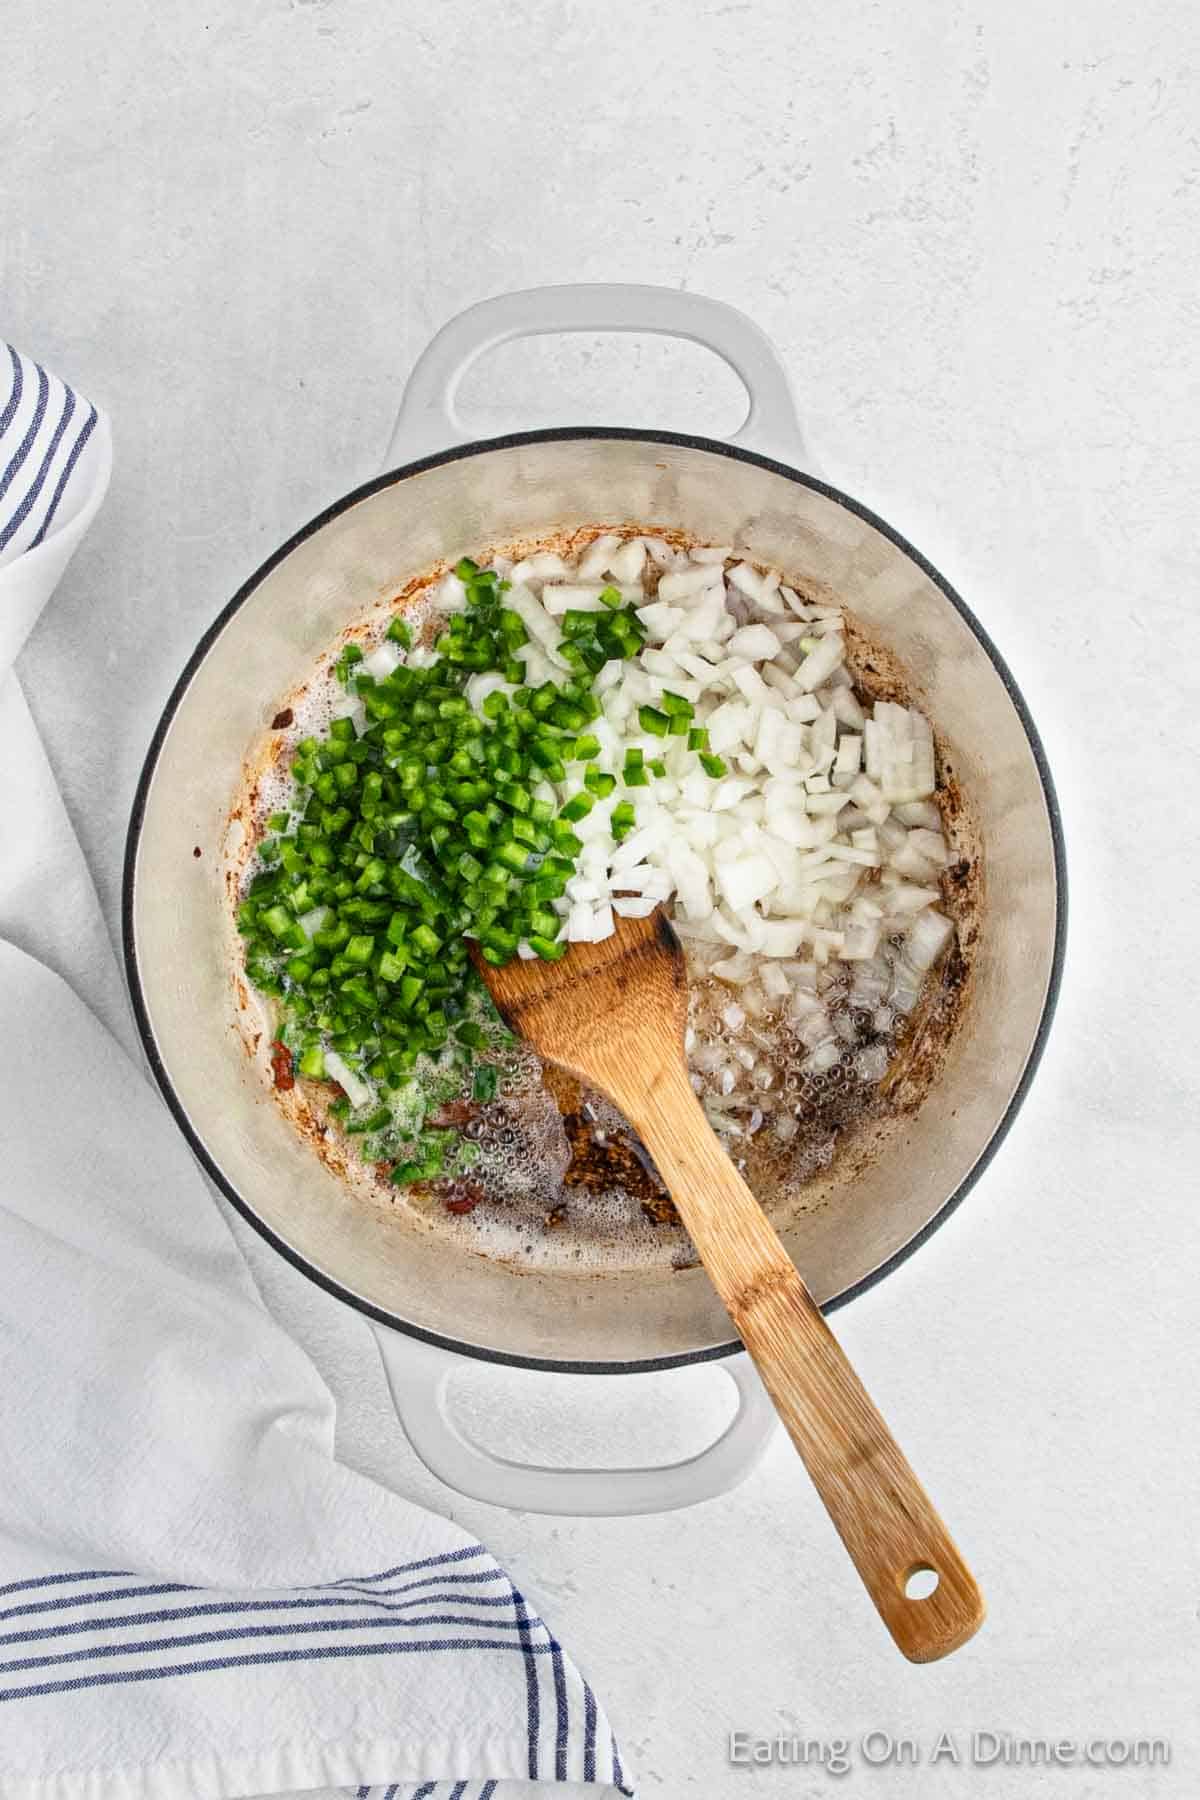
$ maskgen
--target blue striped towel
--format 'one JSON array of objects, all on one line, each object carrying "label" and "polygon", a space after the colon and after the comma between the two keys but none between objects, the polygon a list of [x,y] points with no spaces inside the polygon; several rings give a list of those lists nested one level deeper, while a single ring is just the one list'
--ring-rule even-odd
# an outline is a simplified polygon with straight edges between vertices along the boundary
[{"label": "blue striped towel", "polygon": [[186,1800],[335,1788],[368,1800],[486,1800],[569,1782],[630,1793],[610,1727],[588,1686],[528,1600],[478,1542],[335,1460],[333,1402],[314,1368],[265,1311],[223,1219],[127,1045],[125,998],[94,891],[12,667],[17,651],[103,500],[111,459],[108,421],[73,390],[6,346],[0,353],[0,754],[8,778],[0,828],[0,1791],[9,1800]]}]

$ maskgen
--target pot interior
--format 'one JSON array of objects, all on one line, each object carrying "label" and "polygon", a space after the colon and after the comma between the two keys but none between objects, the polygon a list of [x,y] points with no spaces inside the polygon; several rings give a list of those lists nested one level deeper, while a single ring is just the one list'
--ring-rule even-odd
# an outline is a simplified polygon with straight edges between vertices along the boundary
[{"label": "pot interior", "polygon": [[1055,830],[1035,747],[1001,665],[947,588],[881,525],[839,496],[764,461],[708,443],[632,434],[543,434],[476,447],[372,485],[309,527],[244,590],[200,647],[174,696],[147,766],[131,833],[126,920],[131,980],[146,1041],[175,1111],[214,1175],[245,1212],[311,1273],[368,1311],[463,1349],[525,1361],[613,1367],[676,1360],[732,1348],[730,1325],[702,1270],[607,1272],[519,1269],[449,1246],[398,1211],[368,1204],[330,1170],[278,1108],[244,1045],[230,965],[228,819],[247,758],[261,745],[280,696],[301,683],[338,635],[440,560],[589,523],[676,528],[778,569],[799,588],[846,605],[867,636],[897,658],[914,701],[928,713],[982,849],[982,899],[968,999],[930,1091],[840,1157],[780,1228],[788,1248],[820,1302],[842,1297],[900,1254],[956,1197],[1004,1122],[1040,1035],[1055,979],[1059,902]]}]

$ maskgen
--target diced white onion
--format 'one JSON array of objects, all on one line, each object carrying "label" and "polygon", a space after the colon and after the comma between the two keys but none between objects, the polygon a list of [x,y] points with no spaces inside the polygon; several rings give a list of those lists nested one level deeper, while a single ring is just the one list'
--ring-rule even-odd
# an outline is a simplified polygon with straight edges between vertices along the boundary
[{"label": "diced white onion", "polygon": [[374,1090],[356,1074],[337,1052],[326,1050],[324,1061],[327,1075],[340,1085],[354,1108],[360,1108],[369,1104],[374,1096]]},{"label": "diced white onion", "polygon": [[637,896],[636,895],[616,896],[612,903],[613,911],[620,916],[634,918],[646,917],[662,902],[652,895]]},{"label": "diced white onion", "polygon": [[937,959],[954,933],[954,926],[948,918],[931,909],[918,914],[908,934],[905,948],[907,957],[912,966],[919,971],[928,970]]},{"label": "diced white onion", "polygon": [[639,580],[645,563],[647,554],[645,546],[641,539],[633,538],[625,542],[617,552],[609,558],[608,569],[614,580],[623,584],[631,584]]},{"label": "diced white onion", "polygon": [[610,569],[612,555],[620,549],[621,539],[616,534],[603,534],[592,542],[582,555],[578,564],[578,575],[581,581],[587,582],[603,574]]},{"label": "diced white onion", "polygon": [[360,667],[376,681],[382,681],[392,674],[403,660],[403,653],[398,644],[391,640],[386,639],[364,659]]},{"label": "diced white onion", "polygon": [[761,624],[744,627],[734,633],[727,645],[729,655],[755,662],[770,658],[778,654],[780,647],[780,640],[770,628]]},{"label": "diced white onion", "polygon": [[807,654],[796,673],[795,680],[804,691],[811,692],[823,684],[844,659],[844,640],[840,635],[831,634],[818,641],[814,648]]},{"label": "diced white onion", "polygon": [[661,600],[676,603],[697,595],[707,589],[721,590],[722,578],[720,569],[693,564],[685,569],[664,574],[658,583],[658,592]]}]

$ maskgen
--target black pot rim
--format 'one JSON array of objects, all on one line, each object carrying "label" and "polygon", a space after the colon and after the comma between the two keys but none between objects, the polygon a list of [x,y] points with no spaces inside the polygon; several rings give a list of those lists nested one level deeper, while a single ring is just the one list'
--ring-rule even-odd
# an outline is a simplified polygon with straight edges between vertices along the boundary
[{"label": "black pot rim", "polygon": [[234,594],[201,637],[174,686],[156,726],[138,780],[125,846],[122,885],[122,950],[134,1015],[145,1053],[167,1105],[202,1168],[244,1219],[284,1258],[324,1290],[376,1322],[455,1354],[504,1365],[571,1374],[613,1374],[650,1372],[721,1359],[742,1349],[739,1339],[676,1355],[620,1361],[582,1361],[521,1356],[435,1334],[379,1307],[335,1281],[271,1230],[228,1180],[193,1127],[158,1052],[141,981],[133,921],[136,858],[147,799],[165,737],[185,693],[215,640],[269,573],[300,544],[353,505],[413,475],[494,450],[541,443],[595,439],[664,443],[703,451],[760,467],[816,492],[858,516],[892,542],[928,576],[962,618],[993,665],[1021,722],[1039,775],[1049,823],[1055,867],[1056,911],[1051,968],[1039,1023],[1030,1052],[1004,1114],[966,1176],[927,1223],[885,1261],[823,1305],[829,1313],[867,1291],[904,1263],[954,1212],[992,1161],[1021,1107],[1041,1059],[1059,995],[1065,949],[1067,914],[1067,872],[1061,813],[1043,745],[1018,685],[987,632],[950,583],[910,542],[872,510],[829,484],[760,453],[699,435],[633,428],[583,426],[543,429],[468,442],[387,471],[353,489],[297,529]]}]

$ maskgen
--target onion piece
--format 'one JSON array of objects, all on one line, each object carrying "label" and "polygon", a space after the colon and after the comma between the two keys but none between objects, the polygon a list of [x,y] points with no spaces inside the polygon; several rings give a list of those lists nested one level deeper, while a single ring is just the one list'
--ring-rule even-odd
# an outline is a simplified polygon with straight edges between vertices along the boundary
[{"label": "onion piece", "polygon": [[735,632],[726,646],[730,655],[756,662],[774,657],[780,650],[780,640],[770,628],[761,624],[746,626]]},{"label": "onion piece", "polygon": [[641,539],[636,537],[626,541],[610,558],[607,565],[608,571],[616,582],[623,584],[633,584],[639,580],[646,561],[647,553],[645,545]]},{"label": "onion piece", "polygon": [[398,644],[391,640],[386,639],[362,660],[361,668],[376,681],[382,681],[392,674],[404,659],[403,654]]},{"label": "onion piece", "polygon": [[721,569],[692,563],[683,569],[664,574],[658,584],[658,596],[665,601],[675,603],[700,594],[704,590],[714,588],[719,592],[723,586]]},{"label": "onion piece", "polygon": [[807,693],[822,685],[844,660],[845,650],[844,640],[841,635],[832,633],[818,641],[802,662],[795,676],[798,685]]},{"label": "onion piece", "polygon": [[308,939],[312,939],[316,932],[322,930],[331,915],[331,908],[326,905],[319,905],[312,908],[299,917],[298,922],[300,928]]},{"label": "onion piece", "polygon": [[905,948],[906,955],[913,968],[922,973],[932,967],[954,934],[954,924],[947,918],[931,908],[918,914],[907,936]]},{"label": "onion piece", "polygon": [[359,1108],[367,1106],[374,1099],[374,1091],[345,1061],[336,1051],[326,1050],[324,1058],[326,1074],[342,1087],[352,1107]]},{"label": "onion piece", "polygon": [[590,544],[579,559],[577,573],[581,581],[588,582],[602,575],[610,569],[611,557],[621,549],[621,539],[615,534],[603,534]]}]

